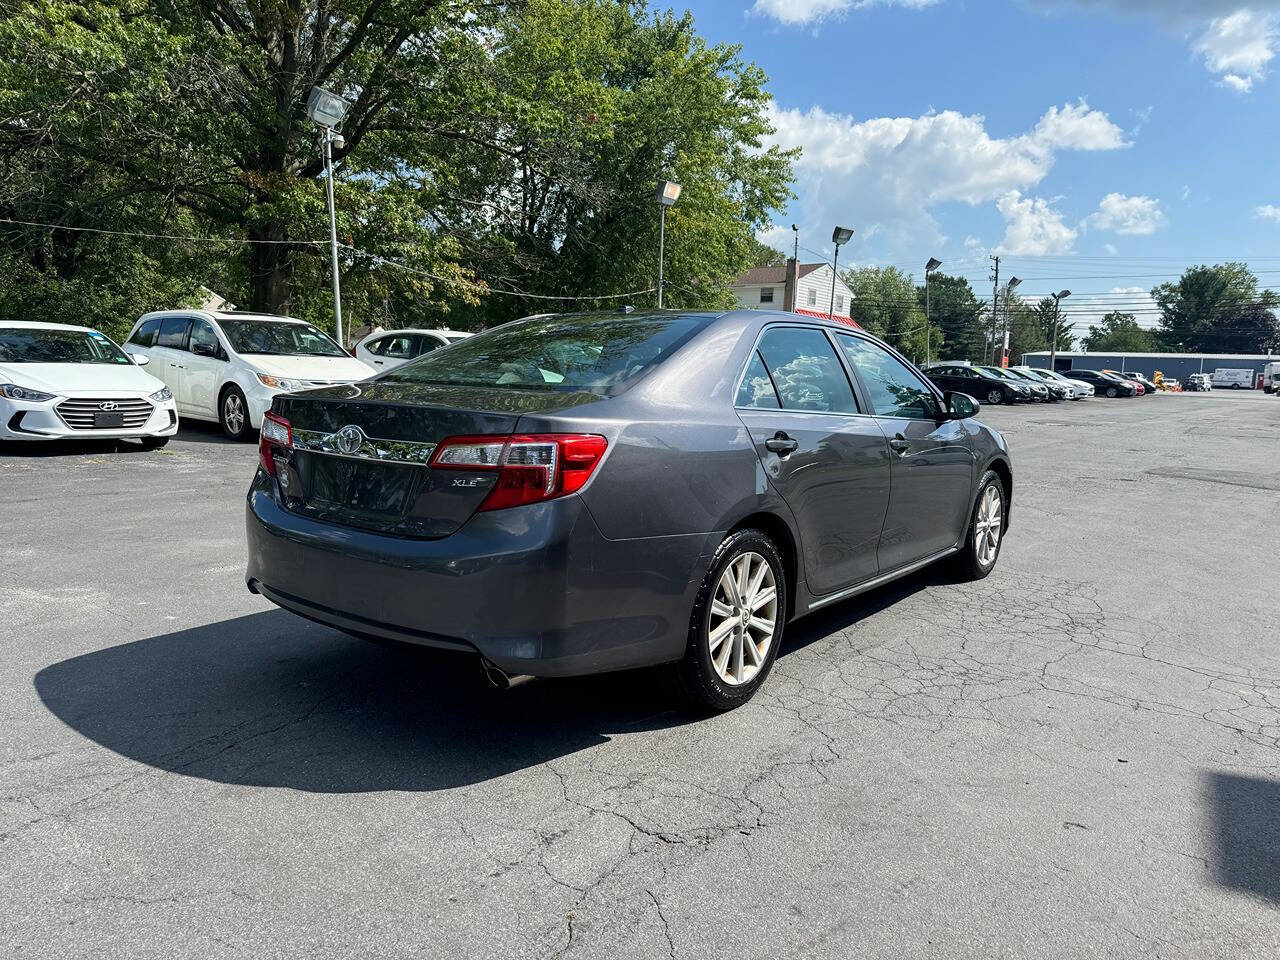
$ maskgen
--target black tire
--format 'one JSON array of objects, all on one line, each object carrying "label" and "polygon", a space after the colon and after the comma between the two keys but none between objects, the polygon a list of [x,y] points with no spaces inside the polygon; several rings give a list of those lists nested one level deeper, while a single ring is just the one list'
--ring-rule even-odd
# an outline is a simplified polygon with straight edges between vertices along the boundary
[{"label": "black tire", "polygon": [[1113,386],[1107,388],[1106,393],[1107,398],[1115,398],[1117,395],[1117,388]]},{"label": "black tire", "polygon": [[[989,469],[981,478],[969,517],[963,549],[955,558],[954,567],[958,579],[972,581],[983,579],[989,575],[996,565],[1004,540],[1004,533],[1007,528],[1007,492],[999,475]],[[999,489],[1001,521],[995,550],[988,563],[983,563],[979,558],[976,540],[978,514],[987,490],[993,484]]]},{"label": "black tire", "polygon": [[160,436],[158,437],[146,437],[142,438],[141,445],[144,450],[155,450],[166,446],[171,438],[168,436]]},{"label": "black tire", "polygon": [[1003,392],[998,388],[994,388],[989,390],[986,396],[985,402],[990,405],[998,405],[1004,402]]},{"label": "black tire", "polygon": [[[683,659],[674,665],[677,686],[685,699],[697,708],[714,711],[727,711],[746,703],[766,680],[774,663],[784,633],[790,586],[786,578],[785,566],[774,542],[761,530],[749,528],[731,533],[718,548],[697,597],[691,614],[687,647]],[[775,626],[763,660],[752,677],[739,685],[731,685],[722,680],[714,667],[708,635],[712,604],[718,584],[731,563],[749,552],[764,558],[772,572],[776,589]]]},{"label": "black tire", "polygon": [[[232,385],[224,389],[219,399],[219,421],[226,436],[233,441],[244,441],[250,438],[252,431],[248,408],[243,394],[239,387]],[[239,419],[235,418],[236,406],[238,403]]]}]

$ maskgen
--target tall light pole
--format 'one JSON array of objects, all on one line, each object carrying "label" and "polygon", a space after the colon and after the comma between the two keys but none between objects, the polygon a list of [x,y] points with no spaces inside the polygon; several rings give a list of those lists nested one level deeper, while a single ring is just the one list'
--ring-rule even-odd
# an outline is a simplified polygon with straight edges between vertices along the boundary
[{"label": "tall light pole", "polygon": [[930,363],[931,337],[931,307],[929,282],[931,274],[942,265],[940,260],[930,257],[925,266],[926,318],[926,364]]},{"label": "tall light pole", "polygon": [[1007,368],[1008,364],[1009,331],[1011,292],[1021,283],[1020,278],[1014,277],[1010,278],[1005,287],[1005,307],[1001,354],[1002,361],[1001,366]]},{"label": "tall light pole", "polygon": [[840,246],[849,241],[854,233],[853,229],[836,226],[833,231],[832,241],[835,246],[835,254],[833,260],[833,276],[830,295],[828,319],[832,320],[834,316],[834,294],[837,276],[838,258]]},{"label": "tall light pole", "polygon": [[1059,309],[1061,300],[1070,296],[1070,290],[1063,290],[1058,293],[1053,295],[1055,306],[1051,342],[1051,355],[1050,370],[1056,370],[1055,366],[1058,336],[1059,334]]},{"label": "tall light pole", "polygon": [[658,182],[657,189],[657,198],[660,204],[660,240],[658,290],[657,305],[660,310],[663,306],[663,280],[665,233],[665,211],[667,207],[674,205],[679,198],[682,191],[682,185],[673,181],[663,180]]},{"label": "tall light pole", "polygon": [[798,281],[799,275],[798,252],[798,225],[793,223],[791,227],[793,234],[793,256],[792,261],[787,268],[787,275],[784,281],[784,291],[787,283],[790,285],[791,301],[791,312],[798,312]]},{"label": "tall light pole", "polygon": [[334,176],[332,149],[335,142],[340,148],[346,142],[336,131],[350,107],[349,101],[316,85],[311,91],[308,102],[307,117],[322,127],[322,144],[326,173],[326,183],[330,228],[332,279],[336,338],[340,346],[346,349],[342,321],[333,180]]}]

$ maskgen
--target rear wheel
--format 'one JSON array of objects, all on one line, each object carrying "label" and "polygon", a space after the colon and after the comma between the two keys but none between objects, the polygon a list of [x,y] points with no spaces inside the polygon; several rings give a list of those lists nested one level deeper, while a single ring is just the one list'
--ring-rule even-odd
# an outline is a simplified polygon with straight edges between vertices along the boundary
[{"label": "rear wheel", "polygon": [[687,698],[700,707],[721,711],[728,710],[747,702],[766,679],[777,656],[786,618],[788,586],[781,557],[773,541],[759,529],[745,529],[731,534],[719,547],[693,608],[685,657],[675,666],[678,684]]},{"label": "rear wheel", "polygon": [[973,580],[985,578],[994,568],[1002,545],[1006,512],[1006,494],[1000,476],[993,471],[987,471],[980,482],[971,515],[965,546],[956,561],[958,572],[964,579]]},{"label": "rear wheel", "polygon": [[251,430],[247,405],[243,394],[239,388],[233,385],[228,387],[223,393],[219,405],[219,419],[225,435],[232,440],[241,441],[247,439]]}]

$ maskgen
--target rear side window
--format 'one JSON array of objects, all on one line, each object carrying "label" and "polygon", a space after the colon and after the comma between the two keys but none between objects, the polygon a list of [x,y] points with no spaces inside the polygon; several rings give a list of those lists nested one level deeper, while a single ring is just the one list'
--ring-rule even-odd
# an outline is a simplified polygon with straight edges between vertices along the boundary
[{"label": "rear side window", "polygon": [[755,350],[745,372],[734,404],[739,407],[751,407],[773,409],[779,409],[781,404],[759,352]]},{"label": "rear side window", "polygon": [[185,341],[190,322],[189,318],[181,317],[169,317],[163,319],[156,339],[155,346],[185,349]]},{"label": "rear side window", "polygon": [[616,393],[677,350],[709,322],[707,315],[637,314],[589,314],[530,318],[509,323],[413,360],[382,377],[383,381],[548,390]]},{"label": "rear side window", "polygon": [[153,319],[147,321],[140,326],[129,339],[129,343],[145,347],[152,347],[155,343],[156,337],[160,327],[160,319]]},{"label": "rear side window", "polygon": [[758,351],[783,408],[795,410],[846,413],[858,412],[851,386],[828,339],[822,331],[814,328],[785,327],[768,329],[761,339]]},{"label": "rear side window", "polygon": [[442,346],[447,345],[440,342],[436,337],[428,335],[420,335],[416,337],[417,345],[415,349],[415,355],[422,355],[433,351]]},{"label": "rear side window", "polygon": [[869,394],[872,406],[877,416],[913,419],[934,419],[937,414],[937,405],[933,394],[923,380],[884,348],[860,338],[837,334],[837,339],[848,360],[857,370]]}]

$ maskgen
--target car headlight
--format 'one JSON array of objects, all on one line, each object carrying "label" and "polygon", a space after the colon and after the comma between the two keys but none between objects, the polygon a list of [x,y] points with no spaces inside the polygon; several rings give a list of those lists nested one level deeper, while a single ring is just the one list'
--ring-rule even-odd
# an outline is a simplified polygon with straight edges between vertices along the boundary
[{"label": "car headlight", "polygon": [[157,402],[166,402],[173,399],[173,394],[169,387],[166,386],[150,395],[150,399]]},{"label": "car headlight", "polygon": [[289,379],[275,377],[259,373],[257,377],[262,384],[270,388],[285,391],[292,391],[301,389],[301,384],[297,381]]},{"label": "car headlight", "polygon": [[41,402],[53,399],[56,395],[26,387],[22,387],[15,384],[4,383],[0,385],[0,394],[10,399],[31,402]]}]

